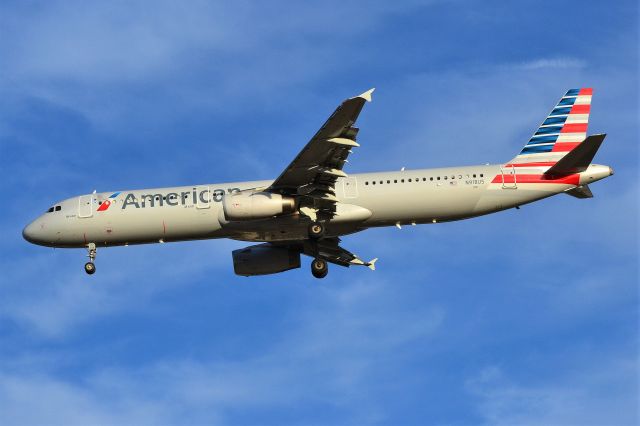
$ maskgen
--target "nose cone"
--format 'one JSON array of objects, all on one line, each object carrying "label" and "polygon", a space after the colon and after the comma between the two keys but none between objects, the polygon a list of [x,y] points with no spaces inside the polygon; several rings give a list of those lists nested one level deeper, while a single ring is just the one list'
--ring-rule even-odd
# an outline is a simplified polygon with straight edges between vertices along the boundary
[{"label": "nose cone", "polygon": [[22,232],[23,238],[27,241],[31,243],[37,243],[37,232],[38,228],[34,221],[25,227]]},{"label": "nose cone", "polygon": [[614,175],[614,169],[611,167],[609,167],[609,170],[610,176]]},{"label": "nose cone", "polygon": [[48,227],[41,217],[28,224],[23,230],[22,233],[24,239],[29,242],[33,244],[48,246],[50,245],[52,240]]}]

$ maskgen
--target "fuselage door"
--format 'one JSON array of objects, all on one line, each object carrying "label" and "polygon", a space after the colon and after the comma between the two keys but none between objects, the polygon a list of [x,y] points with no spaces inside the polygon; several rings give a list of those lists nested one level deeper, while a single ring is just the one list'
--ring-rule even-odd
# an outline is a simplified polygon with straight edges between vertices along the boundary
[{"label": "fuselage door", "polygon": [[357,177],[347,177],[343,179],[343,185],[344,197],[348,199],[349,198],[358,198]]},{"label": "fuselage door", "polygon": [[212,200],[210,188],[207,186],[200,186],[196,188],[196,194],[197,198],[196,207],[198,209],[203,209],[210,208]]},{"label": "fuselage door", "polygon": [[92,217],[94,208],[95,200],[95,194],[91,194],[89,195],[79,196],[78,217],[81,218],[85,218]]},{"label": "fuselage door", "polygon": [[501,166],[502,184],[502,189],[517,189],[517,179],[515,167],[512,164],[510,168],[506,168]]}]

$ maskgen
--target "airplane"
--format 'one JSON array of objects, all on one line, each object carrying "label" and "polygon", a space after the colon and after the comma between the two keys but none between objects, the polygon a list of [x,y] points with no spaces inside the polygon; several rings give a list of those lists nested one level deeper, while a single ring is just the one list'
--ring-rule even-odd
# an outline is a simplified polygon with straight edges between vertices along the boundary
[{"label": "airplane", "polygon": [[355,141],[359,130],[354,125],[365,103],[371,101],[374,88],[342,102],[297,156],[276,179],[96,193],[81,195],[58,202],[23,229],[23,236],[28,242],[49,247],[87,249],[89,261],[85,265],[86,274],[94,274],[97,248],[141,244],[224,238],[259,243],[232,252],[234,272],[242,276],[273,274],[300,267],[302,254],[312,257],[311,272],[316,279],[326,277],[329,263],[344,266],[367,266],[374,271],[376,259],[366,261],[341,246],[341,237],[374,227],[431,224],[466,219],[514,208],[558,194],[567,194],[580,199],[594,197],[588,185],[615,174],[611,167],[591,163],[606,134],[586,135],[593,89],[589,88],[568,90],[519,153],[506,163],[440,168],[348,174],[344,171],[348,156],[360,145]]}]

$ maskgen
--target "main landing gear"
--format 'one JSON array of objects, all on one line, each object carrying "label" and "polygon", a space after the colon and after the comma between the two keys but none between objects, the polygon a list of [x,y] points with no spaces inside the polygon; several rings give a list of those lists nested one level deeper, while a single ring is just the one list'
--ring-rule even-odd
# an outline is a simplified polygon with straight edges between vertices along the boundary
[{"label": "main landing gear", "polygon": [[319,239],[324,236],[325,230],[325,229],[324,225],[320,222],[312,222],[308,227],[308,233],[310,238],[313,239]]},{"label": "main landing gear", "polygon": [[311,263],[311,269],[312,275],[316,278],[323,278],[327,276],[328,272],[328,265],[327,261],[319,258],[315,258]]},{"label": "main landing gear", "polygon": [[97,251],[96,249],[96,245],[93,243],[89,243],[87,246],[89,261],[84,266],[85,272],[90,275],[94,274],[96,270],[95,264],[94,263],[96,256]]},{"label": "main landing gear", "polygon": [[[318,241],[324,236],[325,232],[325,227],[322,222],[314,221],[309,224],[308,229],[308,235],[311,242],[317,254],[317,247]],[[326,260],[316,257],[311,263],[311,269],[312,275],[316,278],[323,278],[327,276],[328,272],[328,264]]]}]

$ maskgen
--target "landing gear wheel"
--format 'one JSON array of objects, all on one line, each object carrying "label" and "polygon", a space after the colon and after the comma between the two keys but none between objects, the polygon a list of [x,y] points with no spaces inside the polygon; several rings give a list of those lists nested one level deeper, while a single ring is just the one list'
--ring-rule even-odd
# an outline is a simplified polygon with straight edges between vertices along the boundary
[{"label": "landing gear wheel", "polygon": [[86,246],[88,253],[87,257],[89,258],[89,262],[86,263],[84,267],[87,274],[91,275],[95,273],[96,269],[94,262],[96,257],[97,251],[95,243],[90,243]]},{"label": "landing gear wheel", "polygon": [[313,276],[317,278],[325,278],[328,273],[328,265],[326,261],[322,259],[317,258],[312,261],[311,266],[311,271]]},{"label": "landing gear wheel", "polygon": [[319,222],[313,222],[309,225],[308,229],[308,233],[310,238],[314,239],[318,239],[322,237],[324,235],[325,229],[323,224]]}]

